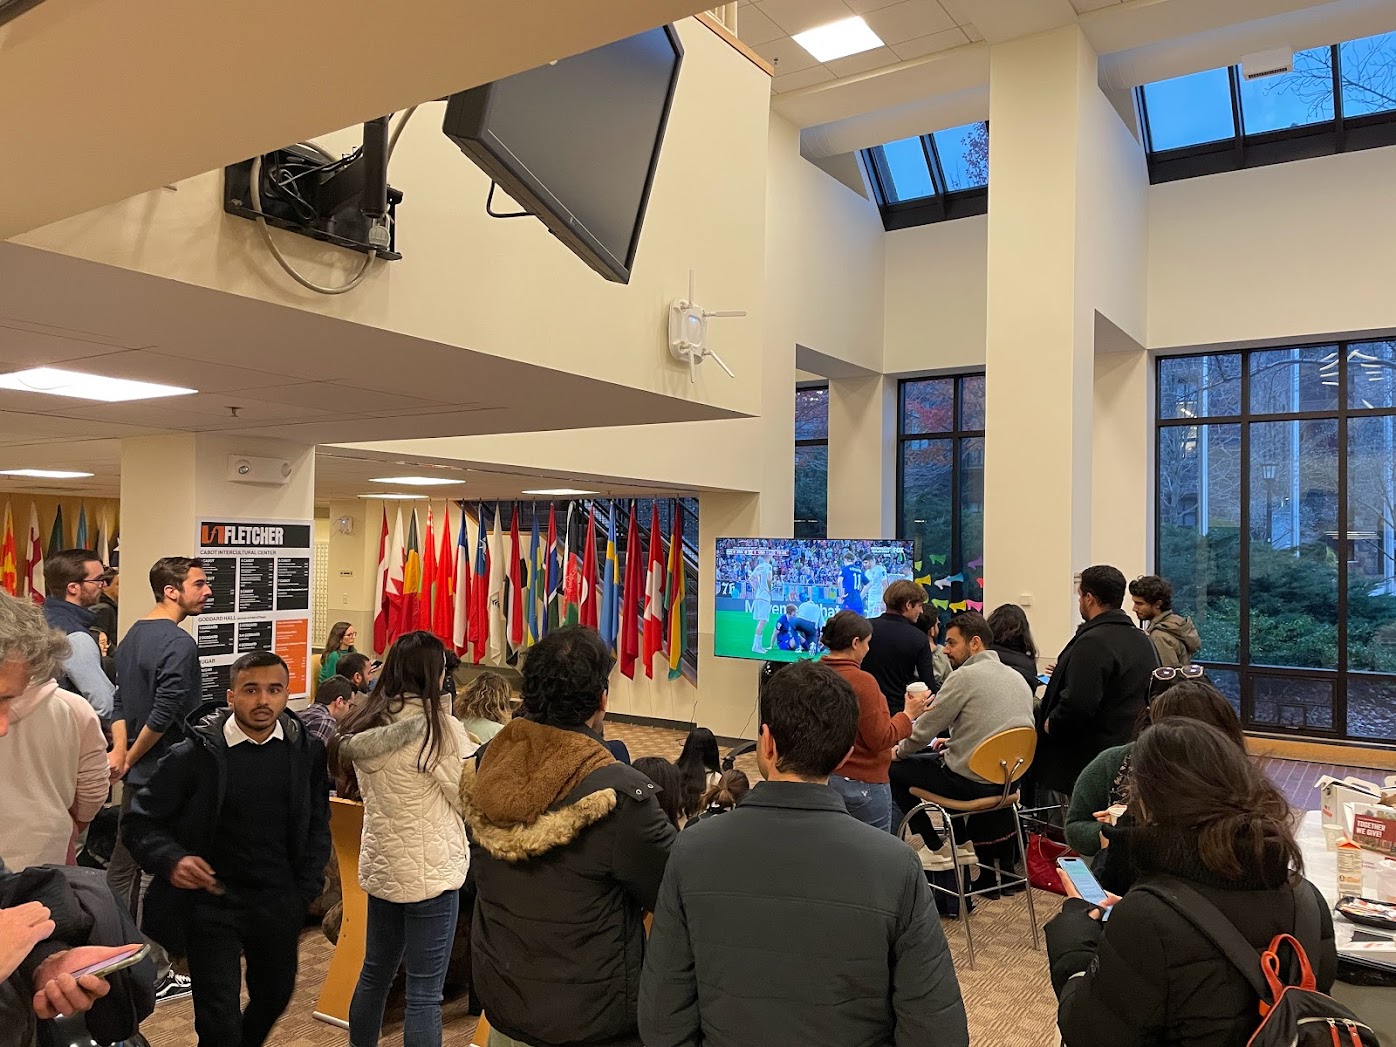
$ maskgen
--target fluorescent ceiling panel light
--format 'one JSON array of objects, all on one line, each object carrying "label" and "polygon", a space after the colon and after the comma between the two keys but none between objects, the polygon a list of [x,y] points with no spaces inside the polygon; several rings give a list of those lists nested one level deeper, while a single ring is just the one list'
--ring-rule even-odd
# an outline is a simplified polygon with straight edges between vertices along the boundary
[{"label": "fluorescent ceiling panel light", "polygon": [[792,39],[820,62],[827,62],[884,46],[882,41],[866,23],[862,17],[854,16],[817,27],[794,35]]},{"label": "fluorescent ceiling panel light", "polygon": [[546,489],[525,490],[520,493],[526,495],[552,497],[573,497],[595,495],[599,493],[595,491],[564,488]]},{"label": "fluorescent ceiling panel light", "polygon": [[408,486],[418,486],[422,487],[437,486],[458,485],[465,482],[459,479],[446,477],[408,476],[392,477],[372,478],[370,482]]},{"label": "fluorescent ceiling panel light", "polygon": [[88,478],[94,476],[91,472],[24,468],[0,470],[0,475],[20,477],[52,479],[69,479]]},{"label": "fluorescent ceiling panel light", "polygon": [[357,496],[362,499],[401,500],[426,500],[426,495],[421,495],[398,493],[371,493]]},{"label": "fluorescent ceiling panel light", "polygon": [[0,375],[0,389],[6,389],[104,402],[123,402],[193,394],[199,390],[154,383],[130,380],[47,367],[31,369]]}]

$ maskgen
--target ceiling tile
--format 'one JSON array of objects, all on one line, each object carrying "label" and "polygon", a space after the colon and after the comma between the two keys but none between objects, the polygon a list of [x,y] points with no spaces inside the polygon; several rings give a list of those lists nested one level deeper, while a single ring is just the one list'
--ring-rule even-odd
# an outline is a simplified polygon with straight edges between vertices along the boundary
[{"label": "ceiling tile", "polygon": [[787,33],[794,34],[851,16],[853,12],[843,0],[759,0],[755,7]]},{"label": "ceiling tile", "polygon": [[826,63],[825,66],[837,77],[848,77],[858,75],[879,68],[896,63],[901,60],[890,47],[881,47]]},{"label": "ceiling tile", "polygon": [[142,349],[125,351],[74,363],[71,369],[133,380],[157,382],[211,392],[222,390],[258,388],[283,385],[295,379],[282,374],[244,368],[206,361],[193,360],[156,351]]},{"label": "ceiling tile", "polygon": [[965,32],[971,43],[983,42],[985,38],[979,30],[972,24],[962,22],[961,27]]},{"label": "ceiling tile", "polygon": [[844,0],[856,14],[864,14],[904,2],[904,0]]},{"label": "ceiling tile", "polygon": [[1083,14],[1119,4],[1122,0],[1070,0],[1071,4],[1078,14]]},{"label": "ceiling tile", "polygon": [[276,388],[266,388],[249,391],[248,395],[264,402],[297,405],[305,404],[316,408],[334,411],[345,416],[383,414],[391,412],[442,409],[444,402],[380,390],[363,389],[347,384],[326,382],[289,384]]},{"label": "ceiling tile", "polygon": [[121,352],[120,347],[108,347],[93,342],[60,336],[34,330],[8,326],[0,319],[0,372],[8,373],[12,371],[41,366],[60,366],[68,362]]},{"label": "ceiling tile", "polygon": [[807,69],[818,64],[814,57],[788,37],[784,37],[770,43],[752,47],[756,52],[773,64],[777,77]]},{"label": "ceiling tile", "polygon": [[780,93],[801,89],[834,80],[834,74],[822,65],[816,65],[810,68],[797,72],[774,78],[772,82],[773,91]]},{"label": "ceiling tile", "polygon": [[967,34],[959,27],[893,45],[892,50],[903,60],[911,60],[970,43]]},{"label": "ceiling tile", "polygon": [[869,13],[865,16],[866,22],[886,44],[896,44],[955,28],[955,23],[936,0],[906,0],[901,3]]},{"label": "ceiling tile", "polygon": [[784,31],[758,9],[753,7],[742,10],[738,18],[738,35],[741,40],[751,46],[763,44],[787,35]]}]

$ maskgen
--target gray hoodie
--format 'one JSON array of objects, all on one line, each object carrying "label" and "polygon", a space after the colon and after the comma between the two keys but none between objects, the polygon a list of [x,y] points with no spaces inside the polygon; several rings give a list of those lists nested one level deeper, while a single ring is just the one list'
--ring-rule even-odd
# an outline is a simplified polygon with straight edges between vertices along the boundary
[{"label": "gray hoodie", "polygon": [[1169,610],[1150,623],[1147,632],[1157,652],[1161,666],[1185,667],[1190,665],[1192,657],[1200,650],[1201,644],[1199,633],[1191,620]]}]

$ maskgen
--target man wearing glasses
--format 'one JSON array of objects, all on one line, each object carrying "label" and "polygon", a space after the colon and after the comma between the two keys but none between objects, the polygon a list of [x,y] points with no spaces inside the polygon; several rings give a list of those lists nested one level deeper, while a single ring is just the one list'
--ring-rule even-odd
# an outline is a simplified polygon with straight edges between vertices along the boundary
[{"label": "man wearing glasses", "polygon": [[61,667],[60,687],[82,695],[95,710],[105,725],[112,720],[115,686],[103,670],[101,652],[95,635],[96,617],[92,609],[97,605],[107,579],[104,566],[92,551],[72,549],[55,553],[46,559],[44,566],[46,598],[43,605],[44,618],[50,626],[67,635],[72,651]]}]

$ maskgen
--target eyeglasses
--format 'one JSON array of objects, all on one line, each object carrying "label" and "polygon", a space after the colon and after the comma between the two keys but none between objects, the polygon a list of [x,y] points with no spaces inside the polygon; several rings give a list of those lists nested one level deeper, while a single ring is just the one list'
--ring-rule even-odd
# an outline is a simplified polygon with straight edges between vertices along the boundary
[{"label": "eyeglasses", "polygon": [[1205,676],[1205,667],[1197,664],[1184,667],[1161,666],[1153,670],[1151,675],[1154,680],[1169,681],[1177,678],[1190,679],[1197,679]]},{"label": "eyeglasses", "polygon": [[99,577],[97,578],[86,578],[79,580],[79,584],[93,584],[99,587],[106,587],[109,581],[104,577]]}]

